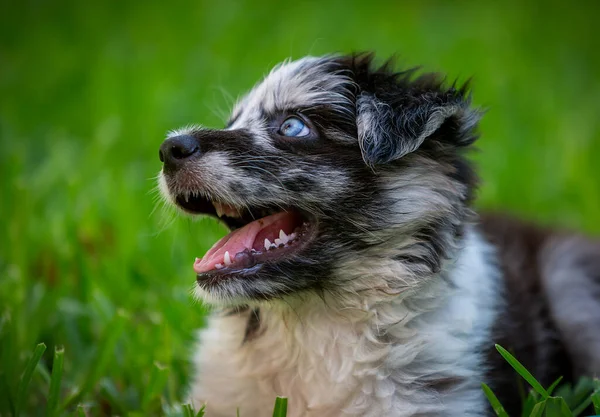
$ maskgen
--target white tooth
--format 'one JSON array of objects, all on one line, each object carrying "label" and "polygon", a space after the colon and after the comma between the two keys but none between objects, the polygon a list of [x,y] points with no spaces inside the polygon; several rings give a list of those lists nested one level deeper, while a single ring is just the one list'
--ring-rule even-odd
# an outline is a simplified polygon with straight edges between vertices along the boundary
[{"label": "white tooth", "polygon": [[276,243],[272,243],[270,247],[270,249],[274,249],[277,248],[278,245],[274,244]]},{"label": "white tooth", "polygon": [[220,204],[213,204],[213,205],[218,216],[218,217],[222,217],[223,213],[222,208]]},{"label": "white tooth", "polygon": [[283,243],[280,239],[276,238],[274,241],[275,245],[278,246]]},{"label": "white tooth", "polygon": [[289,237],[289,241],[290,241],[294,240],[297,236],[296,233],[292,233],[287,237]]},{"label": "white tooth", "polygon": [[200,260],[200,258],[196,257],[195,259],[195,263],[198,263]]},{"label": "white tooth", "polygon": [[264,246],[265,250],[269,250],[269,249],[272,244],[269,240],[270,239],[265,238],[264,242]]},{"label": "white tooth", "polygon": [[223,267],[223,265],[219,263],[217,263],[216,265],[215,263],[215,268],[218,269],[222,269]]},{"label": "white tooth", "polygon": [[282,243],[287,244],[288,241],[290,240],[288,236],[285,232],[281,229],[279,233],[279,239],[280,239]]},{"label": "white tooth", "polygon": [[227,266],[231,265],[232,262],[231,261],[230,255],[228,251],[226,251],[224,255],[224,262],[225,266]]}]

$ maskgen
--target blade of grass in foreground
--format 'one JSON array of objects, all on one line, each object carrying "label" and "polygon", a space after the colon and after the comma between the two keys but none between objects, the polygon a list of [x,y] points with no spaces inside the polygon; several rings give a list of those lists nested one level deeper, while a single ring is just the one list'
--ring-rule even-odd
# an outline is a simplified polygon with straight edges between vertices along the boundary
[{"label": "blade of grass in foreground", "polygon": [[186,417],[204,417],[205,413],[206,405],[204,404],[196,413],[192,404],[186,404],[182,405],[183,416]]},{"label": "blade of grass in foreground", "polygon": [[555,380],[550,386],[547,390],[548,394],[548,395],[552,395],[553,392],[560,382],[562,381],[563,377],[564,376],[561,376]]},{"label": "blade of grass in foreground", "polygon": [[[579,401],[579,405],[572,410],[573,417],[578,417],[582,413],[592,404],[594,404],[595,397],[597,402],[600,397],[600,382],[596,380],[589,380],[592,387],[592,392],[588,394],[583,400],[584,401]],[[596,414],[600,414],[600,407],[594,406]],[[583,380],[582,378],[577,385],[580,385]]]},{"label": "blade of grass in foreground", "polygon": [[277,397],[276,400],[273,413],[273,417],[286,417],[287,413],[287,398],[283,397]]},{"label": "blade of grass in foreground", "polygon": [[[206,405],[204,404],[199,410],[196,414],[195,417],[204,417],[205,413]],[[239,412],[239,408],[238,410],[238,414]],[[239,417],[239,414],[238,415],[238,417]]]},{"label": "blade of grass in foreground", "polygon": [[194,412],[193,408],[191,404],[184,404],[182,407],[184,417],[194,417]]},{"label": "blade of grass in foreground", "polygon": [[15,417],[19,416],[21,408],[25,402],[27,397],[29,385],[34,371],[45,350],[46,350],[46,345],[43,343],[39,343],[36,347],[27,365],[18,388],[17,400],[15,413]]},{"label": "blade of grass in foreground", "polygon": [[[535,406],[539,403],[540,399],[539,400],[539,395],[535,390],[530,389],[526,398],[522,403],[521,417],[532,417],[530,416]],[[523,382],[520,378],[518,382]]]},{"label": "blade of grass in foreground", "polygon": [[60,395],[60,391],[62,378],[63,369],[64,347],[55,347],[54,357],[52,367],[52,371],[47,405],[46,410],[46,417],[52,417],[55,415]]},{"label": "blade of grass in foreground", "polygon": [[573,417],[578,417],[582,412],[586,410],[587,407],[591,404],[593,400],[593,396],[591,395],[587,398],[575,408],[572,412]]},{"label": "blade of grass in foreground", "polygon": [[498,417],[509,417],[507,413],[503,407],[498,399],[488,385],[484,383],[481,384],[484,393],[486,396],[494,411]]},{"label": "blade of grass in foreground", "polygon": [[592,403],[596,414],[600,415],[600,380],[596,379],[594,381],[595,389],[591,396]]},{"label": "blade of grass in foreground", "polygon": [[545,400],[536,404],[533,408],[531,412],[528,416],[529,417],[541,417],[544,410],[545,408],[546,402]]},{"label": "blade of grass in foreground", "polygon": [[498,351],[509,364],[532,386],[534,390],[538,392],[542,397],[543,399],[547,399],[550,395],[548,393],[543,387],[523,365],[513,356],[505,349],[501,345],[496,344],[495,346]]},{"label": "blade of grass in foreground", "polygon": [[572,417],[572,414],[567,404],[563,398],[557,397],[549,397],[546,401],[546,417]]}]

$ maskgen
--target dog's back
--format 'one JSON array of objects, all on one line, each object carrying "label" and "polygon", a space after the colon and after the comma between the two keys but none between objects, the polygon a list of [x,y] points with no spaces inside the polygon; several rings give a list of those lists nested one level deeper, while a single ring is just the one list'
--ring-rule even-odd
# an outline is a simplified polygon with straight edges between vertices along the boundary
[{"label": "dog's back", "polygon": [[[505,285],[504,294],[505,302],[495,326],[492,340],[512,352],[532,373],[543,385],[548,386],[561,375],[567,381],[575,381],[582,376],[600,375],[600,242],[576,234],[546,229],[498,214],[490,214],[481,217],[481,229],[488,240],[494,245]],[[521,404],[518,389],[518,377],[496,351],[491,348],[489,360],[492,365],[488,381],[509,411],[518,412]]]}]

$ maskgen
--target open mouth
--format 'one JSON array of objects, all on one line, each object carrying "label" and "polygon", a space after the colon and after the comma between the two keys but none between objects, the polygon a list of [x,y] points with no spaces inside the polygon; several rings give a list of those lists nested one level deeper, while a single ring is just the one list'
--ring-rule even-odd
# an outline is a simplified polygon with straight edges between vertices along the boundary
[{"label": "open mouth", "polygon": [[193,268],[198,277],[215,274],[224,275],[243,272],[250,273],[254,271],[258,265],[268,263],[275,263],[290,257],[306,246],[313,236],[313,223],[308,215],[297,209],[270,208],[266,207],[254,208],[239,208],[219,202],[210,200],[198,195],[193,195],[185,197],[180,196],[176,198],[177,205],[187,212],[193,214],[206,214],[218,217],[230,228],[231,232],[214,244],[202,258],[196,258]]}]

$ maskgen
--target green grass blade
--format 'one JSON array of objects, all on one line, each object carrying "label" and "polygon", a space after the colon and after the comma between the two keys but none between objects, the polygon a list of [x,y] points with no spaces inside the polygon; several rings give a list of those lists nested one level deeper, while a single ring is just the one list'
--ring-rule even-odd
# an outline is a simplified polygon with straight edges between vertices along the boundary
[{"label": "green grass blade", "polygon": [[46,417],[52,417],[56,415],[57,408],[60,396],[60,390],[61,386],[63,369],[64,347],[55,347],[55,348],[49,392],[46,410]]},{"label": "green grass blade", "polygon": [[84,407],[81,405],[80,404],[77,408],[76,413],[77,417],[86,417],[86,415]]},{"label": "green grass blade", "polygon": [[508,417],[508,415],[504,408],[496,396],[486,383],[482,383],[481,385],[485,395],[487,398],[494,411],[498,417]]},{"label": "green grass blade", "polygon": [[[205,413],[206,405],[204,404],[199,410],[196,414],[196,416],[194,417],[204,417]],[[237,416],[239,417],[239,415]],[[239,413],[239,410],[238,411]]]},{"label": "green grass blade", "polygon": [[[590,384],[592,388],[592,392],[573,410],[573,417],[577,417],[582,413],[592,404],[593,404],[596,414],[600,414],[600,383],[596,380],[591,380]],[[593,403],[595,399],[597,403]]]},{"label": "green grass blade", "polygon": [[119,309],[109,324],[107,325],[101,338],[102,341],[99,347],[96,360],[89,370],[85,379],[80,389],[74,394],[68,398],[62,406],[64,410],[79,402],[84,395],[92,389],[100,378],[104,373],[114,353],[114,349],[119,338],[124,328],[128,316],[126,312]]},{"label": "green grass blade", "polygon": [[548,395],[552,395],[553,392],[563,379],[563,376],[561,376],[555,380],[550,386],[547,390],[548,394]]},{"label": "green grass blade", "polygon": [[559,397],[548,397],[546,400],[546,411],[545,416],[548,417],[573,417],[573,416],[567,404],[563,398]]},{"label": "green grass blade", "polygon": [[[535,390],[530,389],[528,394],[524,402],[522,402],[523,405],[521,413],[521,417],[529,417],[535,406],[539,403],[540,399],[539,395]],[[524,381],[519,377],[519,383]]]},{"label": "green grass blade", "polygon": [[594,386],[594,382],[591,378],[583,377],[578,380],[571,392],[569,396],[565,395],[555,395],[557,396],[561,396],[565,399],[567,403],[571,408],[575,408],[589,398],[595,390]]},{"label": "green grass blade", "polygon": [[593,381],[595,388],[595,389],[591,396],[592,403],[596,414],[600,415],[600,380],[596,379]]},{"label": "green grass blade", "polygon": [[528,417],[541,417],[546,405],[546,400],[536,403]]},{"label": "green grass blade", "polygon": [[545,399],[549,397],[548,393],[543,387],[523,365],[512,355],[505,349],[501,345],[496,344],[495,346],[498,351],[509,364],[522,376],[532,387],[536,391]]},{"label": "green grass blade", "polygon": [[193,407],[191,404],[184,404],[182,407],[184,417],[195,417],[195,415]]},{"label": "green grass blade", "polygon": [[572,412],[573,417],[578,417],[582,412],[586,410],[586,409],[592,402],[592,395],[591,395],[587,398],[576,407]]},{"label": "green grass blade", "polygon": [[145,412],[149,412],[153,402],[157,402],[160,403],[160,396],[167,382],[168,372],[169,372],[168,368],[157,362],[154,362],[153,368],[150,379],[143,396],[142,403],[142,407]]},{"label": "green grass blade", "polygon": [[18,388],[17,400],[15,412],[15,417],[19,416],[21,409],[27,398],[28,390],[34,371],[43,354],[46,349],[46,345],[43,343],[39,343],[36,347],[26,367]]},{"label": "green grass blade", "polygon": [[594,408],[595,413],[599,414],[600,416],[600,393],[599,393],[592,396],[592,401]]},{"label": "green grass blade", "polygon": [[275,403],[273,414],[273,417],[286,417],[287,415],[287,398],[285,397],[277,397]]}]

